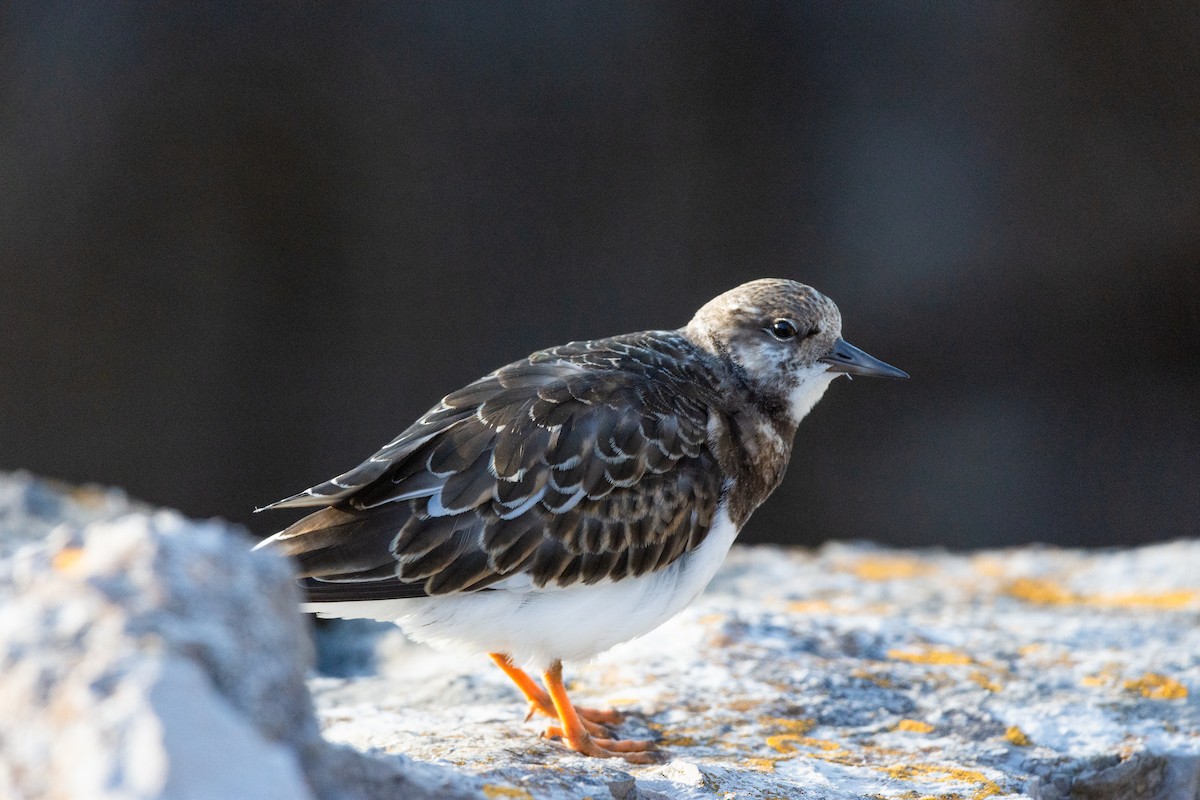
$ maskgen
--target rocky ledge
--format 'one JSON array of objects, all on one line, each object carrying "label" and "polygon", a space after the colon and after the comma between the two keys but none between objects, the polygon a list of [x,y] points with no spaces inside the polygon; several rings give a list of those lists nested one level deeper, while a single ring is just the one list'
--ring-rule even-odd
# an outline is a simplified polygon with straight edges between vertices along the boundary
[{"label": "rocky ledge", "polygon": [[1196,800],[1200,792],[1200,542],[1193,539],[1131,550],[1069,551],[1037,547],[963,554],[838,544],[819,549],[735,548],[708,593],[658,632],[568,670],[578,703],[615,706],[626,714],[621,736],[659,739],[664,761],[648,767],[580,758],[539,736],[514,688],[485,659],[452,658],[406,642],[392,626],[345,622],[319,628],[315,675],[307,620],[298,614],[286,564],[247,549],[246,534],[216,521],[196,522],[129,503],[118,491],[56,487],[18,473],[0,483],[0,797],[130,798],[583,798],[1120,798]]}]

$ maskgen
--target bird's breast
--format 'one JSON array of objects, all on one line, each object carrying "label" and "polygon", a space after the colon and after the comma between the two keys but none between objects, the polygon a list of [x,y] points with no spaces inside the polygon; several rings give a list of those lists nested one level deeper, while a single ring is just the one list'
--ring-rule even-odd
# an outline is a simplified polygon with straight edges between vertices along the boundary
[{"label": "bird's breast", "polygon": [[790,456],[795,428],[786,422],[782,423],[749,407],[730,413],[711,412],[709,423],[709,442],[726,477],[726,494],[730,517],[739,529],[753,512],[777,487],[783,478]]}]

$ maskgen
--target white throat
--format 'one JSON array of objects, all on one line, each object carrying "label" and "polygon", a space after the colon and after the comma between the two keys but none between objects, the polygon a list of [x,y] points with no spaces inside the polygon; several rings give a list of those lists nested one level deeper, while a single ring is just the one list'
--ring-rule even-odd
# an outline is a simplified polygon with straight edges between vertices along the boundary
[{"label": "white throat", "polygon": [[793,422],[798,425],[801,421],[821,398],[833,380],[838,377],[840,373],[829,372],[826,365],[821,364],[808,368],[797,373],[798,382],[789,395],[789,402],[790,414]]}]

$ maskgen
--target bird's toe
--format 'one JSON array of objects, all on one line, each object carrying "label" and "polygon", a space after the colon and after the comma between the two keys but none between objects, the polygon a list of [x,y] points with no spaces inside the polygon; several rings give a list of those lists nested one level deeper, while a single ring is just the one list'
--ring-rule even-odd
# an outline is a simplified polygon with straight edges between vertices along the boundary
[{"label": "bird's toe", "polygon": [[576,706],[576,712],[581,718],[604,725],[616,725],[620,724],[625,720],[624,715],[614,709],[602,709]]},{"label": "bird's toe", "polygon": [[662,755],[655,743],[648,740],[625,740],[608,738],[591,734],[572,738],[566,734],[560,725],[549,725],[542,734],[544,738],[561,739],[567,747],[583,755],[600,758],[623,758],[631,763],[640,764],[656,763]]}]

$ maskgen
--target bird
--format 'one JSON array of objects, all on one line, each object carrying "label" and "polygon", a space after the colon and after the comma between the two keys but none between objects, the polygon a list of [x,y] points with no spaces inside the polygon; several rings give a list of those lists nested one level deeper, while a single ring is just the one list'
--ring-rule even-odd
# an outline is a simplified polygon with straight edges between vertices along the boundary
[{"label": "bird", "polygon": [[[649,764],[658,757],[654,741],[613,738],[622,716],[614,710],[574,706],[563,683],[563,661],[578,662],[656,629],[691,603],[710,581],[751,513],[781,484],[798,424],[840,375],[904,379],[909,375],[843,340],[840,310],[826,295],[793,280],[770,278],[747,282],[708,301],[681,329],[644,331],[551,347],[499,368],[447,396],[365,461],[339,476],[258,510],[320,507],[256,545],[293,557],[305,599],[303,610],[321,616],[395,621],[409,638],[438,647],[490,656],[529,701],[530,712],[551,719],[544,734],[582,755]],[[544,688],[525,669],[540,670]]]}]

